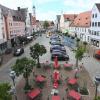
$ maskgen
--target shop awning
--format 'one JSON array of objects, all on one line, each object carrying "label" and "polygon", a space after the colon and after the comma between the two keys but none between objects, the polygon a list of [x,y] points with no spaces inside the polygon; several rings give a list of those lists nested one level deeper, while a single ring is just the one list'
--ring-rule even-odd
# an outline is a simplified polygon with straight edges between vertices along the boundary
[{"label": "shop awning", "polygon": [[38,96],[41,92],[39,89],[35,89],[30,92],[26,94],[29,96],[27,97],[31,97],[29,98],[33,99]]},{"label": "shop awning", "polygon": [[60,100],[60,96],[59,95],[55,96],[53,94],[52,99],[53,100]]},{"label": "shop awning", "polygon": [[70,92],[69,90],[68,96],[69,96],[76,100],[80,100],[81,98],[81,97],[80,93],[76,92],[75,90],[71,90]]}]

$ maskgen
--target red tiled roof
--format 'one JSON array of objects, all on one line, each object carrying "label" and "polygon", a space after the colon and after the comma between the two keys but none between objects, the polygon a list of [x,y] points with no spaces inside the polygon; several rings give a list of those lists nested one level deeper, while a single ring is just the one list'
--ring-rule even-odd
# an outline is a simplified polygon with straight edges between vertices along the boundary
[{"label": "red tiled roof", "polygon": [[63,14],[64,20],[73,21],[77,16],[77,14]]},{"label": "red tiled roof", "polygon": [[87,12],[80,13],[71,24],[70,26],[73,27],[89,27],[90,26],[91,16],[91,11],[87,11]]}]

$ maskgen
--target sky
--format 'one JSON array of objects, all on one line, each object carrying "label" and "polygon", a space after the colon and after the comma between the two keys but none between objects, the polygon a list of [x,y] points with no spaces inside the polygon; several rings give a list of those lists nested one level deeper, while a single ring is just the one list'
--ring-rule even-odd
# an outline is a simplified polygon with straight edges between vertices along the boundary
[{"label": "sky", "polygon": [[82,12],[91,10],[94,4],[96,3],[100,3],[100,0],[0,0],[0,4],[1,4],[12,9],[17,9],[18,6],[26,8],[24,7],[26,7],[30,10],[28,11],[32,13],[32,8],[34,4],[36,8],[36,16],[37,20],[54,20],[56,19],[56,15],[60,15],[59,14],[61,15],[63,13],[74,13],[76,14]]}]

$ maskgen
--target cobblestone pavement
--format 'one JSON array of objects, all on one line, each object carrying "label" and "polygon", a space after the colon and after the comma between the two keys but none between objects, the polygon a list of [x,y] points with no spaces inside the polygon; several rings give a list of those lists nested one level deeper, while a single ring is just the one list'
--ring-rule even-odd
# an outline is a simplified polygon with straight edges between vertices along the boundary
[{"label": "cobblestone pavement", "polygon": [[[95,70],[94,70],[96,67],[92,69],[91,67],[94,65],[91,64],[91,60],[89,59],[92,59],[92,63],[95,64],[95,62],[94,58],[90,57],[90,58],[88,57],[84,57],[86,58],[83,58],[82,62],[84,62],[84,72],[81,73],[79,80],[80,80],[79,82],[82,86],[85,80],[87,82],[87,86],[89,90],[89,96],[81,96],[85,99],[83,100],[93,100],[95,92],[95,86],[92,79],[93,77],[90,75],[94,75],[94,74],[97,69]],[[49,100],[51,100],[51,91],[53,87],[51,86],[53,85],[51,80],[51,76],[53,72],[53,69],[51,69],[47,71],[45,71],[45,70],[41,68],[42,69],[38,69],[34,68],[35,72],[35,74],[42,74],[46,76],[46,82],[45,86],[42,90],[43,95],[41,99],[39,100],[48,100],[48,98],[49,96]],[[65,78],[69,76],[70,77],[75,77],[72,75],[74,75],[73,71],[71,72],[65,71],[62,65],[62,68],[60,70],[60,74],[62,77],[62,84],[59,86],[58,91],[59,89],[59,94],[61,98],[61,100],[64,98],[66,99],[67,94],[66,94],[65,90],[67,87],[66,83]],[[47,54],[43,55],[40,60],[41,62],[45,62],[46,60],[50,61],[50,57],[49,48],[51,46],[47,45],[50,43],[46,42],[45,45],[47,49],[48,53],[47,51]],[[17,84],[17,94],[19,97],[19,99],[17,100],[26,100],[25,93],[24,95],[23,92],[24,91],[20,91],[24,89],[22,88],[20,88],[24,86],[22,86],[20,87],[20,82],[18,86]],[[72,52],[70,48],[66,47],[67,53],[69,54],[70,58],[69,63],[71,63],[75,64],[75,58],[73,57],[76,55]],[[32,86],[32,87],[36,88],[36,85],[34,81],[33,80],[33,76],[31,73],[30,79],[30,83]],[[44,41],[46,41],[50,40],[44,37],[42,38],[46,40]],[[58,63],[62,64],[65,62],[60,62]],[[43,40],[41,43],[42,44],[44,44]],[[24,85],[24,82],[25,81],[21,80],[23,83]],[[98,69],[97,62],[95,66],[97,66]],[[21,98],[25,97],[24,99]],[[87,72],[88,70],[89,72],[89,73]],[[75,67],[74,65],[73,68]],[[99,96],[99,93],[98,94]]]}]

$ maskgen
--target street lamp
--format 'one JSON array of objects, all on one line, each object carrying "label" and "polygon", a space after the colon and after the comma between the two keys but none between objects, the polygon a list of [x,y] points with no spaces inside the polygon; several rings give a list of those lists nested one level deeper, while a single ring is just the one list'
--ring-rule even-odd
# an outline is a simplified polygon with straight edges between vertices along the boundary
[{"label": "street lamp", "polygon": [[97,96],[97,90],[100,83],[100,73],[96,75],[95,78],[95,83],[96,87],[95,94],[95,99]]},{"label": "street lamp", "polygon": [[17,100],[17,98],[15,86],[15,79],[16,75],[15,71],[11,71],[10,74],[10,76],[13,82],[14,88],[14,92],[15,100]]}]

